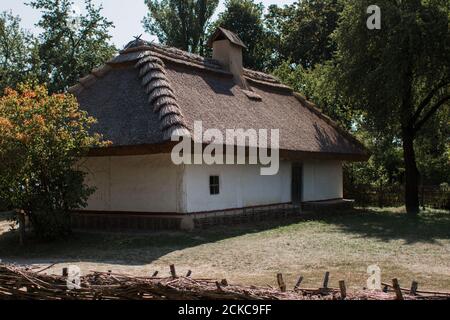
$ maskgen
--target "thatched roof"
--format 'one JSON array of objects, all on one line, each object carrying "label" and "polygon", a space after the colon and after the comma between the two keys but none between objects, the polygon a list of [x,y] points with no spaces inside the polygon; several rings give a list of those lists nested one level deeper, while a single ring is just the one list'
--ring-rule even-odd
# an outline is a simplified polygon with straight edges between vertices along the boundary
[{"label": "thatched roof", "polygon": [[249,87],[244,89],[234,83],[232,74],[224,70],[217,61],[172,48],[149,43],[142,40],[137,40],[132,42],[116,57],[83,79],[68,91],[76,95],[82,108],[99,120],[94,129],[113,143],[113,147],[126,147],[147,146],[167,142],[174,131],[181,135],[193,131],[194,121],[203,120],[203,129],[214,128],[220,129],[224,134],[226,129],[280,129],[280,149],[288,152],[317,157],[321,155],[349,160],[365,160],[368,156],[366,149],[352,136],[340,128],[330,119],[321,113],[315,106],[270,75],[260,72],[244,69],[244,75]]}]

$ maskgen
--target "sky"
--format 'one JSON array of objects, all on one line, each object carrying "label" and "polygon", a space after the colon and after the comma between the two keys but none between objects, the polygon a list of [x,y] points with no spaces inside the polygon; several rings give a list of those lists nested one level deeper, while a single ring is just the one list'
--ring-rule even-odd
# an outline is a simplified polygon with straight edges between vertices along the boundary
[{"label": "sky", "polygon": [[[122,48],[125,44],[132,40],[134,36],[143,34],[142,39],[153,41],[157,39],[153,36],[145,33],[141,22],[147,11],[144,0],[93,0],[94,4],[103,4],[103,15],[115,24],[115,28],[110,31],[112,35],[112,41],[118,48]],[[30,0],[0,0],[0,12],[5,11],[12,11],[13,14],[21,17],[22,21],[22,27],[35,33],[39,31],[35,26],[40,17],[40,12],[25,5]],[[296,0],[258,0],[266,7],[272,4],[282,5],[294,3]],[[73,0],[76,9],[82,12],[84,0]],[[221,0],[218,9],[216,10],[215,17],[219,13],[224,10],[224,0]]]}]

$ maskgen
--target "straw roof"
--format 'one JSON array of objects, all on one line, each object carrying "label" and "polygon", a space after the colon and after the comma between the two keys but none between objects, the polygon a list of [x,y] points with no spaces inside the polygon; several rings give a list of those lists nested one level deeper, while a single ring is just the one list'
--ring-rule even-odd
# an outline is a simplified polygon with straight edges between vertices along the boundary
[{"label": "straw roof", "polygon": [[214,128],[221,130],[225,137],[226,129],[280,129],[280,150],[316,157],[321,155],[346,160],[367,160],[368,153],[364,146],[348,133],[340,128],[311,103],[272,76],[261,72],[244,69],[244,77],[249,85],[244,89],[234,83],[232,74],[224,70],[217,61],[176,49],[149,43],[139,39],[129,43],[119,55],[87,76],[79,80],[78,84],[68,90],[77,97],[81,107],[98,120],[93,130],[102,134],[107,139],[113,142],[113,147],[134,147],[165,143],[175,131],[179,136],[193,132],[194,121],[203,121],[203,129]]}]

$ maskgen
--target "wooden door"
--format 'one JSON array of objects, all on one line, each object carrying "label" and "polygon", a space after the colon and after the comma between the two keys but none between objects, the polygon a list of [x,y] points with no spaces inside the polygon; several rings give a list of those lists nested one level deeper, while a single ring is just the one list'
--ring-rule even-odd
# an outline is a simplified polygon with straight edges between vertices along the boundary
[{"label": "wooden door", "polygon": [[292,188],[291,186],[292,194],[292,203],[295,204],[300,204],[302,201],[302,192],[303,172],[303,168],[301,163],[293,163],[292,166]]}]

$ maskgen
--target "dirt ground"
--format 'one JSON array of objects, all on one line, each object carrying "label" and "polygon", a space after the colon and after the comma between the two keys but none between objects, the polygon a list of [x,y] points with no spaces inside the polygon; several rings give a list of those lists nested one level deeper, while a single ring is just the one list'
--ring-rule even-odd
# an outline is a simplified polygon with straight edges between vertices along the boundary
[{"label": "dirt ground", "polygon": [[63,266],[78,265],[84,274],[90,271],[109,271],[133,275],[150,275],[157,270],[163,275],[169,275],[169,264],[175,264],[178,273],[184,274],[191,269],[195,278],[226,278],[229,282],[247,285],[267,285],[276,286],[276,274],[282,272],[288,287],[293,287],[299,276],[304,276],[304,287],[321,287],[325,271],[330,271],[330,286],[337,287],[339,280],[345,280],[350,289],[359,290],[366,286],[368,265],[377,264],[381,269],[383,282],[391,282],[392,277],[398,278],[402,286],[409,287],[413,280],[419,281],[419,288],[450,291],[450,212],[429,209],[416,220],[409,219],[399,209],[366,209],[344,214],[323,214],[308,220],[299,219],[286,221],[267,222],[237,227],[224,227],[188,233],[184,232],[133,234],[91,233],[76,233],[69,239],[52,243],[44,243],[31,239],[22,248],[18,244],[17,232],[9,231],[8,221],[0,219],[0,258],[5,262],[40,266],[44,267],[56,263],[48,272],[61,273]]}]

